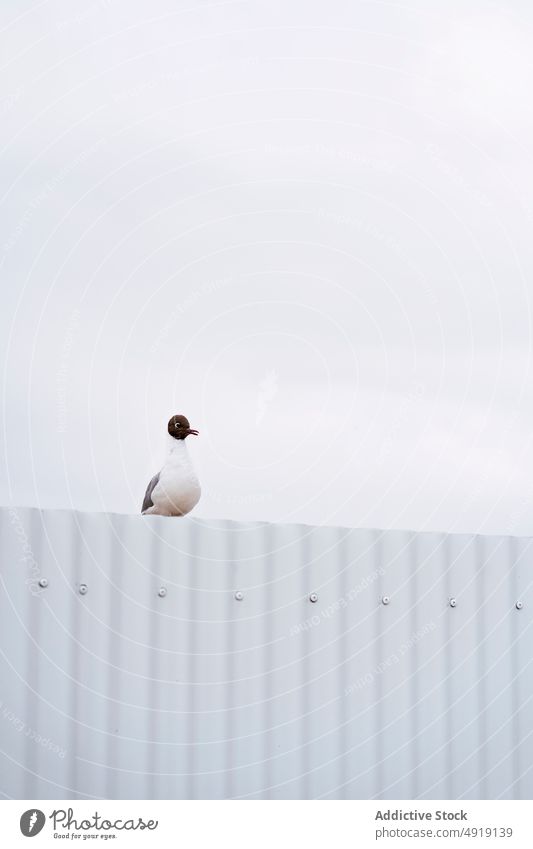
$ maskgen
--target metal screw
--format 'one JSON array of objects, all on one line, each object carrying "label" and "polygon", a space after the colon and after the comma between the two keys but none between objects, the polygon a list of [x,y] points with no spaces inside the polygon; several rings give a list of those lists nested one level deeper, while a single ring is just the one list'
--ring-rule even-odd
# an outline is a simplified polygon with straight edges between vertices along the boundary
[{"label": "metal screw", "polygon": [[523,602],[521,601],[517,601],[515,605],[516,609],[519,610],[523,608]]},{"label": "metal screw", "polygon": [[385,594],[382,598],[382,604],[384,605],[388,605],[390,602],[390,597],[386,595]]},{"label": "metal screw", "polygon": [[166,596],[167,594],[167,589],[164,587],[160,587],[160,588],[158,591],[158,596],[162,598]]},{"label": "metal screw", "polygon": [[456,598],[453,597],[449,599],[449,606],[453,608],[454,608],[457,606],[457,602]]},{"label": "metal screw", "polygon": [[236,591],[234,595],[235,600],[240,601],[242,601],[244,597],[244,595],[242,591]]},{"label": "metal screw", "polygon": [[314,592],[309,595],[309,601],[312,603],[316,603],[318,600],[318,596],[316,592]]},{"label": "metal screw", "polygon": [[83,595],[87,594],[88,590],[88,586],[85,584],[83,583],[79,585],[79,592],[82,596]]},{"label": "metal screw", "polygon": [[40,579],[38,583],[41,588],[46,588],[48,585],[48,580],[44,577]]}]

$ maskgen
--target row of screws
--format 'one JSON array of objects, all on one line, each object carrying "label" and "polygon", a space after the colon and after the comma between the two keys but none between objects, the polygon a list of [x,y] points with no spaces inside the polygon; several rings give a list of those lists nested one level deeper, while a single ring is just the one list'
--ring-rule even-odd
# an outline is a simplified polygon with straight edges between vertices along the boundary
[{"label": "row of screws", "polygon": [[[88,591],[88,586],[83,583],[79,585],[79,593],[84,596]],[[241,591],[235,591],[234,596],[235,600],[240,601],[244,600],[244,593]],[[314,592],[309,595],[309,601],[315,604],[318,600],[318,594]],[[40,587],[44,589],[48,586],[48,580],[43,577],[38,582]],[[164,598],[167,594],[167,589],[164,587],[160,587],[158,591],[158,596]],[[384,595],[381,600],[382,604],[386,606],[390,604],[390,596]],[[457,607],[457,600],[454,596],[449,599],[449,606],[453,608]],[[515,602],[515,607],[518,611],[523,608],[523,602],[519,600]]]},{"label": "row of screws", "polygon": [[[457,599],[454,597],[450,597],[448,602],[450,607],[455,608],[457,605]],[[382,596],[382,604],[387,606],[390,602],[390,596]],[[519,600],[515,602],[515,608],[520,611],[523,607],[523,602]]]}]

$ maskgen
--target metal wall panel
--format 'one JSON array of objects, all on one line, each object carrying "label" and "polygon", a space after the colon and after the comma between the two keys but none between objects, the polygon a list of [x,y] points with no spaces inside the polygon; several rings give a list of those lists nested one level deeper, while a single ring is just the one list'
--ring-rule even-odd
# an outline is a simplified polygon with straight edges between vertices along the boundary
[{"label": "metal wall panel", "polygon": [[429,534],[114,515],[22,509],[0,511],[1,570],[0,575],[0,793],[9,798],[531,798],[533,794],[533,653],[530,539]]}]

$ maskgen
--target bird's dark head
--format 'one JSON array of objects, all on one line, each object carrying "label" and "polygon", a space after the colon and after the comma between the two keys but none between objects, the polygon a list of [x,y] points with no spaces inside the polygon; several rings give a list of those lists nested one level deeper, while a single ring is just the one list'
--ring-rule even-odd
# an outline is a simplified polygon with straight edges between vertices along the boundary
[{"label": "bird's dark head", "polygon": [[175,415],[168,421],[168,432],[174,439],[183,440],[189,435],[198,435],[198,431],[191,428],[188,420],[184,415]]}]

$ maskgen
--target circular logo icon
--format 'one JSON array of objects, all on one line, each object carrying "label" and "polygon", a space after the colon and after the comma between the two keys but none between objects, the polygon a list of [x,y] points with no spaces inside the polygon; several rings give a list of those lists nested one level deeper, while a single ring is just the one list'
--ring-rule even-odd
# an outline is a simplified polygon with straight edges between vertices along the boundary
[{"label": "circular logo icon", "polygon": [[46,818],[44,813],[37,809],[29,809],[23,813],[20,819],[20,829],[23,835],[27,837],[32,837],[38,834],[43,828],[45,824]]}]

